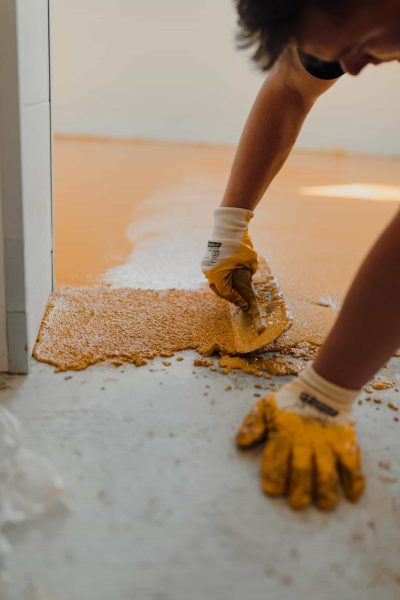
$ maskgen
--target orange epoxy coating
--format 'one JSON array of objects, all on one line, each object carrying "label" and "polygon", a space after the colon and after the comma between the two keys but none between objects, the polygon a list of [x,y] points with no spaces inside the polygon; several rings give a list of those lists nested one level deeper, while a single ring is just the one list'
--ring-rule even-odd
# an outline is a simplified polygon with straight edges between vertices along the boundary
[{"label": "orange epoxy coating", "polygon": [[[143,201],[157,194],[161,195],[188,178],[219,177],[227,171],[232,157],[232,149],[224,147],[214,149],[206,146],[146,142],[142,141],[115,141],[111,139],[57,136],[54,141],[55,206],[54,211],[55,263],[56,287],[101,284],[103,275],[112,267],[124,263],[134,247],[128,238],[127,231],[132,222],[149,217]],[[155,223],[154,232],[148,231],[148,237],[159,230]],[[214,199],[210,197],[210,221],[212,204]],[[168,199],[166,208],[172,202]],[[170,206],[171,211],[177,207]],[[192,225],[197,221],[194,217]]]},{"label": "orange epoxy coating", "polygon": [[[57,286],[74,286],[106,283],[106,273],[111,267],[125,263],[133,250],[145,254],[144,239],[156,236],[163,225],[171,230],[172,241],[186,234],[185,245],[178,247],[180,261],[176,263],[162,251],[152,262],[162,271],[169,272],[175,267],[182,268],[182,259],[191,253],[186,241],[196,236],[205,243],[212,221],[212,210],[220,202],[234,152],[233,148],[182,144],[57,137],[55,141],[55,269]],[[363,183],[397,185],[399,160],[327,155],[303,152],[293,154],[256,210],[256,215],[251,224],[251,232],[256,249],[266,258],[279,281],[294,318],[294,326],[281,340],[280,347],[292,346],[305,340],[317,344],[321,343],[334,320],[344,294],[361,260],[374,239],[397,209],[397,202],[356,198],[335,198],[302,195],[305,187]],[[131,226],[139,226],[145,222],[146,226],[133,242],[127,233]],[[157,284],[153,268],[144,266],[150,287]],[[197,273],[201,256],[193,255],[193,269]],[[197,197],[192,192],[204,182],[205,191]],[[179,187],[179,196],[174,190]]]}]

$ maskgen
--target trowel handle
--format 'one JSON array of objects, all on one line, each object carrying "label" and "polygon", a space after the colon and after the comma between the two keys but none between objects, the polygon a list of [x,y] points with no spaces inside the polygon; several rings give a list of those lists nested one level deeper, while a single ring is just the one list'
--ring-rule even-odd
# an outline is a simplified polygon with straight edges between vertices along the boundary
[{"label": "trowel handle", "polygon": [[246,310],[250,310],[255,328],[258,333],[262,333],[266,327],[260,308],[256,293],[253,287],[252,278],[252,274],[250,270],[246,268],[241,268],[239,269],[235,269],[232,274],[232,286],[248,304],[249,308]]}]

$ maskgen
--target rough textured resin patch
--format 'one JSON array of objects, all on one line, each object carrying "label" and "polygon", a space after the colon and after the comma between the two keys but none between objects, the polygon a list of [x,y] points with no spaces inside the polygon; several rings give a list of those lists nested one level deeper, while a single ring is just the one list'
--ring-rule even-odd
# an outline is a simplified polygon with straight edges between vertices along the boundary
[{"label": "rough textured resin patch", "polygon": [[[159,291],[94,287],[80,288],[65,288],[54,293],[49,302],[34,351],[34,358],[53,365],[60,371],[71,369],[80,370],[92,364],[108,361],[118,364],[130,362],[139,366],[155,356],[170,356],[179,351],[193,349],[206,356],[216,352],[235,354],[235,344],[229,305],[207,289],[193,291],[183,290],[171,290]],[[279,334],[291,324],[286,318],[281,321],[282,313],[278,312],[277,322],[273,324]]]},{"label": "rough textured resin patch", "polygon": [[207,290],[194,292],[181,290],[159,291],[89,287],[85,288],[65,288],[53,294],[49,302],[34,352],[34,358],[54,365],[60,370],[83,369],[92,364],[104,361],[111,361],[115,363],[130,362],[140,365],[156,356],[169,356],[179,350],[194,349],[206,355],[218,350],[233,351],[233,335],[228,316],[227,305]]},{"label": "rough textured resin patch", "polygon": [[[168,357],[179,351],[193,349],[206,356],[219,352],[225,354],[237,354],[237,333],[233,325],[232,313],[229,303],[219,298],[205,286],[199,290],[147,290],[127,288],[118,289],[101,287],[64,288],[53,294],[49,302],[34,351],[34,358],[54,365],[58,370],[83,369],[90,365],[109,360],[115,364],[131,362],[139,366],[157,356]],[[272,277],[266,265],[262,264],[258,272],[255,287],[261,307],[265,310],[268,335],[262,334],[261,344],[275,339],[290,327],[291,321],[277,283]]]}]

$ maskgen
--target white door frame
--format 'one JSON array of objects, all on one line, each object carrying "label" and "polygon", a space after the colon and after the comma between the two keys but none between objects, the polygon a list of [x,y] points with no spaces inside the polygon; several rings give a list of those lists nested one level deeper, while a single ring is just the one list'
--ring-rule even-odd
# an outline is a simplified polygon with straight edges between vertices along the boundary
[{"label": "white door frame", "polygon": [[1,202],[0,253],[0,369],[15,373],[28,373],[30,359],[44,310],[53,287],[52,234],[52,187],[49,22],[49,0],[0,0],[0,198]]}]

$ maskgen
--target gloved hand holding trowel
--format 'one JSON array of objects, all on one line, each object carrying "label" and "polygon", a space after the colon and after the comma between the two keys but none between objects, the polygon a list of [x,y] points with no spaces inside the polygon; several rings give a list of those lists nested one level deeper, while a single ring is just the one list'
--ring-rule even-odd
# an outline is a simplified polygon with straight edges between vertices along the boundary
[{"label": "gloved hand holding trowel", "polygon": [[244,208],[228,207],[221,207],[215,210],[214,227],[208,242],[207,249],[202,262],[202,269],[208,280],[211,289],[219,296],[231,302],[245,310],[249,309],[248,300],[241,294],[234,281],[235,272],[244,269],[251,275],[255,273],[258,267],[258,259],[248,232],[248,223],[253,216],[253,212]]},{"label": "gloved hand holding trowel", "polygon": [[258,267],[258,259],[248,232],[248,224],[254,213],[250,209],[223,206],[215,210],[214,228],[209,239],[205,255],[202,262],[202,268],[209,282],[211,289],[219,296],[231,303],[231,320],[236,353],[247,353],[263,347],[274,340],[290,326],[291,320],[277,282],[272,276],[267,264],[263,261],[261,279],[259,278],[257,290],[253,284],[252,278]]},{"label": "gloved hand holding trowel", "polygon": [[[254,59],[262,69],[271,71],[254,104],[241,138],[221,208],[216,211],[215,224],[202,266],[212,289],[220,296],[240,307],[243,314],[249,313],[253,289],[249,277],[257,268],[257,257],[247,231],[252,212],[291,151],[305,118],[315,102],[345,71],[355,76],[369,63],[377,64],[391,60],[400,60],[400,5],[394,0],[371,1],[367,12],[357,0],[324,4],[319,2],[295,3],[284,0],[278,3],[255,0],[237,0],[242,46],[256,45]],[[320,508],[330,509],[338,502],[339,478],[347,497],[355,502],[363,492],[364,484],[356,435],[350,409],[361,389],[400,346],[400,211],[379,238],[366,258],[352,284],[336,322],[313,365],[306,368],[294,382],[284,385],[279,392],[260,401],[245,420],[237,436],[238,445],[245,448],[266,440],[262,469],[262,487],[268,495],[288,495],[292,507],[304,507],[314,500]],[[247,284],[238,274],[246,274]]]}]

